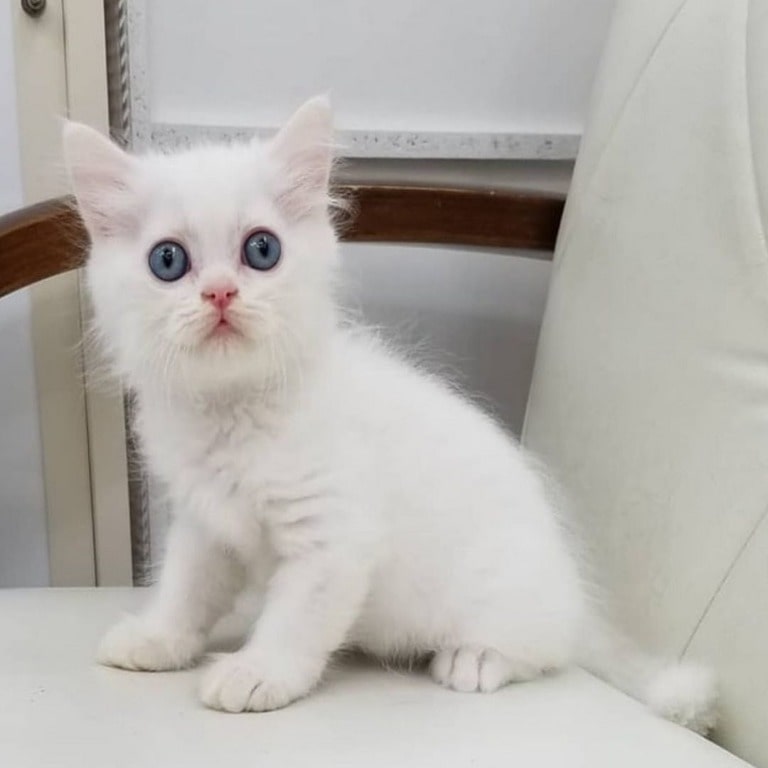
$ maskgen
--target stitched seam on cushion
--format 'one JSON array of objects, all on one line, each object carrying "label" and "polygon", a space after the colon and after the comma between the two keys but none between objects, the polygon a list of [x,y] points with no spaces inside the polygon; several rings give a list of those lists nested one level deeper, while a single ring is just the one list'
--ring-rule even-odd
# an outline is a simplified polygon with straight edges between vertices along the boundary
[{"label": "stitched seam on cushion", "polygon": [[749,533],[733,559],[703,610],[701,615],[683,648],[681,654],[681,658],[685,655],[711,610],[713,606],[745,552],[763,524],[768,520],[768,506],[755,524]]},{"label": "stitched seam on cushion", "polygon": [[[644,76],[663,42],[689,0],[681,0],[680,4],[670,17],[653,46],[624,99],[618,111],[596,160],[593,166],[592,172],[583,185],[582,200],[579,210],[572,215],[568,214],[569,223],[574,220],[583,206],[583,200],[592,184],[594,178],[601,166],[608,148],[611,143],[614,134],[625,113],[627,108]],[[553,265],[556,269],[571,240],[574,225],[570,224],[567,232],[562,233],[565,239],[561,247],[558,243],[557,252],[558,256]]]}]

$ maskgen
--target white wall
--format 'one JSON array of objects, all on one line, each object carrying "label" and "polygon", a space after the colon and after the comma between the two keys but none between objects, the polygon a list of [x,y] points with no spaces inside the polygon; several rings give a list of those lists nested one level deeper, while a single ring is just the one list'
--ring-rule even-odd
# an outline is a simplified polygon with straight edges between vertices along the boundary
[{"label": "white wall", "polygon": [[[47,585],[49,581],[45,507],[40,440],[30,325],[30,302],[27,292],[20,291],[0,300],[0,587]],[[22,205],[22,193],[16,115],[17,115],[10,3],[0,3],[0,214]]]},{"label": "white wall", "polygon": [[188,0],[144,0],[147,17],[147,92],[144,100],[154,122],[275,126],[305,98],[319,92],[331,91],[341,129],[473,133],[579,133],[583,126],[585,104],[615,0],[258,0],[222,0],[196,4],[192,14]]}]

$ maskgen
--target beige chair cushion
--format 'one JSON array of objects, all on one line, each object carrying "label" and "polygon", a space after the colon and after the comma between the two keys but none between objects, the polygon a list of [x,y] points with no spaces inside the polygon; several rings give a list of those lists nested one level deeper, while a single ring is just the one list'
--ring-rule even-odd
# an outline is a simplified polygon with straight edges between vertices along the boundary
[{"label": "beige chair cushion", "polygon": [[177,673],[133,673],[96,667],[92,656],[99,635],[125,610],[145,599],[138,589],[0,591],[0,681],[0,765],[15,768],[197,768],[258,766],[262,768],[430,768],[509,768],[738,768],[745,764],[700,737],[649,714],[639,704],[579,670],[528,684],[513,685],[491,695],[459,694],[437,687],[425,674],[388,672],[370,664],[340,664],[314,695],[283,710],[261,714],[229,715],[204,709],[194,696],[200,670]]},{"label": "beige chair cushion", "polygon": [[570,495],[603,578],[616,596],[616,610],[628,627],[649,646],[710,661],[719,669],[723,688],[723,724],[716,737],[736,753],[768,767],[768,286],[765,221],[768,210],[768,0],[632,0],[620,3],[603,63],[559,241],[523,439],[551,465]]}]

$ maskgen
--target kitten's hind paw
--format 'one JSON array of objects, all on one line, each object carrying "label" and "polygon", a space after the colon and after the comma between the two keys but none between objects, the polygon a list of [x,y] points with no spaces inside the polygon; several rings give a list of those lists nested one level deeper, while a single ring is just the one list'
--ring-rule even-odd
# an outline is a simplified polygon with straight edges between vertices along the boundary
[{"label": "kitten's hind paw", "polygon": [[97,653],[97,660],[103,665],[136,671],[162,671],[182,669],[191,666],[203,651],[203,640],[199,637],[165,632],[153,626],[141,617],[128,616],[109,630],[102,640]]},{"label": "kitten's hind paw", "polygon": [[465,646],[458,648],[443,649],[437,652],[430,663],[430,674],[437,683],[459,692],[492,692],[511,682],[518,682],[532,679],[542,674],[540,670],[529,664],[515,662],[496,651],[478,646]]}]

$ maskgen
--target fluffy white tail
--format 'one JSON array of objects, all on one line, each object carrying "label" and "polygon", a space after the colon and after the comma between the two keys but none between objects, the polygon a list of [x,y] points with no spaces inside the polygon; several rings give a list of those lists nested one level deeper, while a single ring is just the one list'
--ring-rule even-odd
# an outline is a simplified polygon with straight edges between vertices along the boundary
[{"label": "fluffy white tail", "polygon": [[579,664],[597,676],[645,704],[657,714],[705,736],[715,726],[717,718],[717,688],[715,678],[711,670],[690,662],[665,662],[642,652],[626,637],[602,619],[592,620],[579,653]]}]

